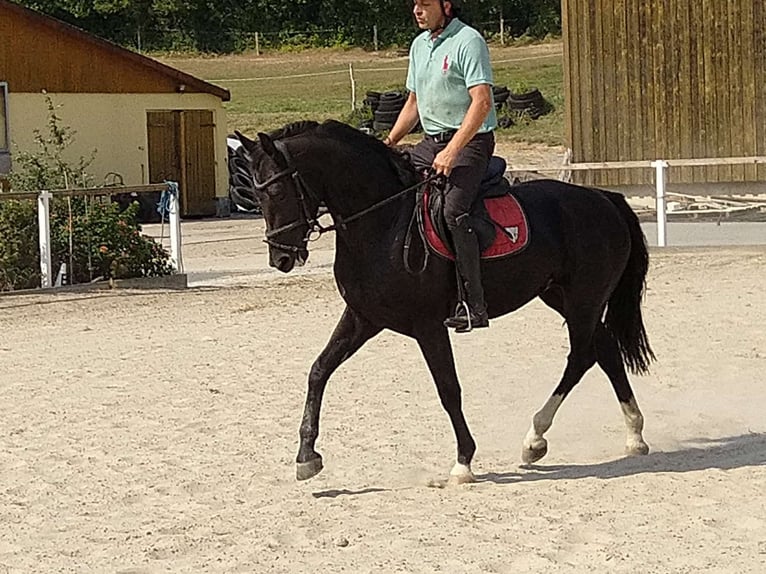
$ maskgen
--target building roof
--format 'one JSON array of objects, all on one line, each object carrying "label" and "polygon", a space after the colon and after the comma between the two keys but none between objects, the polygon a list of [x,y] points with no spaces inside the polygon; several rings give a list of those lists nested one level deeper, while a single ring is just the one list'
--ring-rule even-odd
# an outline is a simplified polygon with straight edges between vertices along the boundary
[{"label": "building roof", "polygon": [[[78,44],[86,47],[88,53],[102,54],[111,61],[121,61],[129,64],[131,68],[144,69],[144,75],[163,78],[163,85],[174,86],[176,92],[187,92],[208,93],[218,97],[223,101],[229,101],[232,97],[228,90],[202,80],[151,58],[117,45],[57,19],[6,0],[0,0],[0,16],[4,12],[12,16],[16,15],[21,19],[32,22],[37,26],[51,31],[57,36],[67,38],[70,44]],[[0,45],[0,71],[4,74],[12,74],[13,70],[7,71],[3,68],[13,68],[13,60],[20,61],[18,47],[10,47],[5,37]],[[4,17],[0,17],[0,32],[6,26],[13,32],[13,23]],[[41,51],[40,42],[27,43],[31,50]],[[6,55],[5,60],[2,53],[4,49],[14,52]],[[7,36],[12,39],[14,33]]]}]

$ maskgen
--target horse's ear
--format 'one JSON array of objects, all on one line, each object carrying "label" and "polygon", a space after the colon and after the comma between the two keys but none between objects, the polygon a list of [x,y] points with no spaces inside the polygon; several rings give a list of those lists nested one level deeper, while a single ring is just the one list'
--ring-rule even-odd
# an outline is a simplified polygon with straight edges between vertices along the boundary
[{"label": "horse's ear", "polygon": [[235,129],[234,133],[237,138],[243,146],[250,154],[256,145],[256,142],[252,140],[240,132]]},{"label": "horse's ear", "polygon": [[273,140],[269,135],[265,133],[259,132],[257,135],[262,148],[269,156],[273,157],[277,157],[278,153]]}]

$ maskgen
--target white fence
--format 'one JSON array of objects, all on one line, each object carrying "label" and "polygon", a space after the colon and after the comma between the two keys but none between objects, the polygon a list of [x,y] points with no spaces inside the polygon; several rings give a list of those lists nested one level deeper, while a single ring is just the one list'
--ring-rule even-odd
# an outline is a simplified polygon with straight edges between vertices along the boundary
[{"label": "white fence", "polygon": [[179,200],[176,185],[172,183],[138,186],[123,186],[58,190],[44,190],[37,192],[12,192],[0,194],[0,200],[37,200],[41,280],[41,287],[48,288],[54,286],[54,272],[52,268],[51,253],[50,212],[50,200],[54,197],[97,196],[107,196],[122,194],[168,192],[169,231],[171,251],[171,263],[176,273],[183,273],[183,267]]},{"label": "white fence", "polygon": [[671,167],[690,167],[724,165],[735,165],[766,164],[766,156],[750,156],[748,157],[700,158],[690,159],[668,159],[607,162],[586,162],[560,165],[555,167],[530,165],[522,166],[513,166],[509,168],[509,172],[563,172],[596,170],[650,168],[655,169],[655,189],[657,224],[657,245],[663,247],[667,245],[667,219],[666,198],[668,194],[666,190],[666,170]]}]

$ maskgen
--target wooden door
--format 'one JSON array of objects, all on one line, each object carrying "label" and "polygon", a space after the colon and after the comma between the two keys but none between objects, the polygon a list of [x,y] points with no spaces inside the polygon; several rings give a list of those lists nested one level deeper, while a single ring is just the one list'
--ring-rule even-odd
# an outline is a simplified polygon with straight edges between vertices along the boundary
[{"label": "wooden door", "polygon": [[149,169],[149,183],[161,183],[167,180],[181,183],[181,158],[179,137],[180,133],[179,118],[177,112],[169,111],[149,111],[147,115],[148,157]]},{"label": "wooden door", "polygon": [[184,161],[184,198],[185,214],[203,216],[215,215],[216,211],[215,198],[215,165],[213,112],[209,110],[188,110],[181,112],[183,163]]},{"label": "wooden door", "polygon": [[213,114],[211,110],[170,110],[147,112],[147,125],[149,168],[149,183],[161,183],[167,180],[179,182],[181,211],[183,216],[207,216],[216,214],[215,197],[215,150]]}]

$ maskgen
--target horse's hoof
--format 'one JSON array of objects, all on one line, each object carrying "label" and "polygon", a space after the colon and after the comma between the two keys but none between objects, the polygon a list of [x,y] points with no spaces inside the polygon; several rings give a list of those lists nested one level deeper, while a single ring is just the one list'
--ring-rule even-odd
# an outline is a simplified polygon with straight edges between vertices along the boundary
[{"label": "horse's hoof", "polygon": [[521,452],[522,460],[525,464],[531,464],[540,460],[547,454],[548,445],[546,439],[541,439],[529,445],[524,445]]},{"label": "horse's hoof", "polygon": [[323,462],[321,456],[302,463],[299,461],[296,465],[296,478],[300,481],[309,479],[317,475],[323,468]]},{"label": "horse's hoof", "polygon": [[458,463],[457,462],[451,471],[447,485],[454,486],[476,482],[476,480],[469,466]]},{"label": "horse's hoof", "polygon": [[649,447],[644,441],[636,443],[626,445],[625,451],[627,455],[647,455],[649,452]]}]

